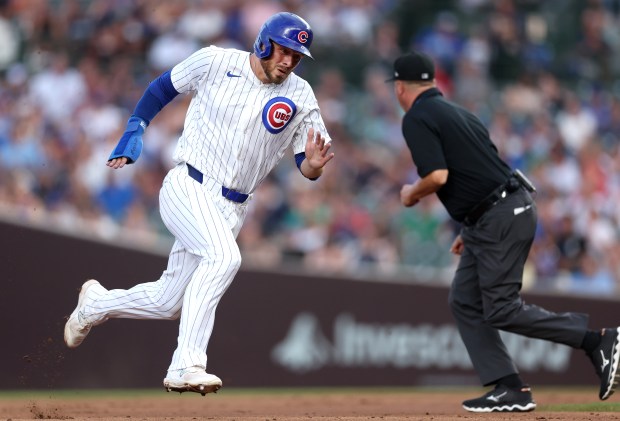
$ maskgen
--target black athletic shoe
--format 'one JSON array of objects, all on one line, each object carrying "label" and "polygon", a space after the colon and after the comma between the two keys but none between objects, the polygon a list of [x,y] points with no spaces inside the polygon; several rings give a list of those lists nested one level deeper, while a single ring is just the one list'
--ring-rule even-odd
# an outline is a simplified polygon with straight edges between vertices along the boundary
[{"label": "black athletic shoe", "polygon": [[599,395],[600,400],[607,400],[614,392],[620,379],[618,368],[620,356],[620,344],[619,340],[620,332],[620,328],[608,328],[603,331],[601,343],[592,353],[588,355],[594,365],[597,374],[601,380]]},{"label": "black athletic shoe", "polygon": [[532,398],[531,389],[526,386],[520,389],[511,389],[503,385],[497,385],[493,390],[478,398],[467,400],[463,402],[463,408],[471,412],[483,413],[490,412],[527,412],[536,409],[536,404]]}]

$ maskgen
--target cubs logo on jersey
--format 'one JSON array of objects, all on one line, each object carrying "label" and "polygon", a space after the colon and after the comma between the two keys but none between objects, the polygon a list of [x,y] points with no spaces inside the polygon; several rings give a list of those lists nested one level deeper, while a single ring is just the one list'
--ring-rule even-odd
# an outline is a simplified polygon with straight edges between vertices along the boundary
[{"label": "cubs logo on jersey", "polygon": [[262,119],[264,126],[270,133],[275,134],[280,133],[286,127],[296,114],[296,105],[289,98],[283,97],[275,97],[268,101],[263,108]]}]

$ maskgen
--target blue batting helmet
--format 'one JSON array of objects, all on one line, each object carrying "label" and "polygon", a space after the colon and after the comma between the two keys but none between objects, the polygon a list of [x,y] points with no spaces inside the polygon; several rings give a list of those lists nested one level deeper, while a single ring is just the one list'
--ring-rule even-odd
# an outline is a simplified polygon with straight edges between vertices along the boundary
[{"label": "blue batting helmet", "polygon": [[309,48],[313,39],[313,34],[312,30],[307,22],[295,14],[286,12],[282,12],[271,16],[263,25],[254,44],[254,49],[256,56],[262,59],[269,57],[272,51],[271,41],[288,48],[303,54],[308,57],[312,58]]}]

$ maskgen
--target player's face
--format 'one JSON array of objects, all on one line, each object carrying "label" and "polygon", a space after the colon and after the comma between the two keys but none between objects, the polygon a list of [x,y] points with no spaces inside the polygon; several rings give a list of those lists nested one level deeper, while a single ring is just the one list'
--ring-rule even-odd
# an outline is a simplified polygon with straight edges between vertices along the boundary
[{"label": "player's face", "polygon": [[269,58],[260,61],[264,72],[269,82],[279,84],[285,81],[289,75],[301,61],[303,54],[275,43],[272,43],[272,53]]}]

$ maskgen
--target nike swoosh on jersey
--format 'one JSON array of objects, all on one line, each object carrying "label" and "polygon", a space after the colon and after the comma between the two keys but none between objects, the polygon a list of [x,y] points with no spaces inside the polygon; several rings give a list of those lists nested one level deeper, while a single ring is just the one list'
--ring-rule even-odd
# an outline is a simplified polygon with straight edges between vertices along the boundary
[{"label": "nike swoosh on jersey", "polygon": [[232,71],[229,71],[225,74],[229,77],[241,77],[241,75],[237,75],[230,72]]}]

